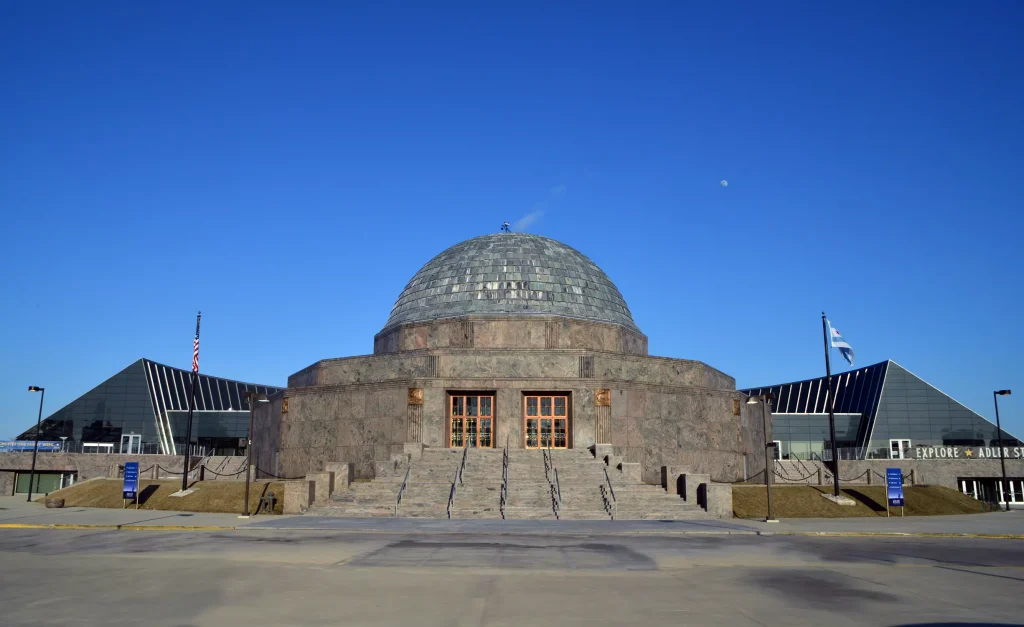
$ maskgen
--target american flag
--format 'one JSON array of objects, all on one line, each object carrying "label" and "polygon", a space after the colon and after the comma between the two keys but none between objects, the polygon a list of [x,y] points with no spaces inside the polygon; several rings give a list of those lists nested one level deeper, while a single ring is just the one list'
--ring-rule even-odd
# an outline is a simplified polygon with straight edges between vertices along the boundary
[{"label": "american flag", "polygon": [[199,337],[200,331],[201,311],[197,315],[196,334],[194,340],[193,350],[192,371],[198,375],[199,369]]}]

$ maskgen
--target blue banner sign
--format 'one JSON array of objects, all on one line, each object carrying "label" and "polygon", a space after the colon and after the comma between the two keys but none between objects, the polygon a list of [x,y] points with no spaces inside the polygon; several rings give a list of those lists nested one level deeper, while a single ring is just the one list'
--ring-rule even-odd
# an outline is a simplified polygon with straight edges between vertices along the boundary
[{"label": "blue banner sign", "polygon": [[138,492],[139,468],[139,462],[126,462],[124,472],[123,499],[136,500]]},{"label": "blue banner sign", "polygon": [[[8,440],[4,441],[0,440],[0,452],[30,452],[35,449],[35,440]],[[60,452],[62,449],[62,441],[44,441],[40,440],[38,444],[40,452]]]},{"label": "blue banner sign", "polygon": [[887,496],[889,506],[904,506],[904,498],[902,472],[901,468],[886,468],[886,474]]}]

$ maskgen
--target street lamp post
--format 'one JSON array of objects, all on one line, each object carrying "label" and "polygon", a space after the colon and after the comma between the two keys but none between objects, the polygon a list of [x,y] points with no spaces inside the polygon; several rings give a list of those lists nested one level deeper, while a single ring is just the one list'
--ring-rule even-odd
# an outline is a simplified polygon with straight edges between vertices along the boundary
[{"label": "street lamp post", "polygon": [[769,468],[769,456],[774,460],[774,454],[770,454],[770,449],[774,449],[775,444],[773,440],[769,445],[767,430],[766,406],[774,397],[771,393],[767,393],[762,395],[749,397],[746,404],[760,404],[761,408],[763,428],[765,461],[764,478],[766,488],[767,506],[767,514],[765,522],[770,523],[779,522],[772,515],[770,480],[771,476]]},{"label": "street lamp post", "polygon": [[1007,396],[1011,394],[1011,390],[999,390],[993,392],[997,425],[997,439],[999,448],[1002,479],[1001,488],[1000,492],[1003,494],[1005,511],[1010,511],[1009,497],[1005,494],[1008,487],[1006,476],[1004,448],[998,406],[998,396]]},{"label": "street lamp post", "polygon": [[248,391],[245,395],[250,405],[250,417],[247,438],[246,454],[247,458],[246,467],[246,478],[244,504],[244,508],[241,517],[246,518],[250,517],[249,508],[250,482],[252,463],[254,412],[256,404],[269,402],[266,394],[259,393]]},{"label": "street lamp post", "polygon": [[38,392],[41,394],[40,399],[39,411],[37,419],[37,426],[34,439],[35,441],[31,467],[27,501],[31,502],[38,448],[41,425],[41,417],[43,402],[45,395],[45,388],[34,386],[29,386],[27,391],[34,392]]}]

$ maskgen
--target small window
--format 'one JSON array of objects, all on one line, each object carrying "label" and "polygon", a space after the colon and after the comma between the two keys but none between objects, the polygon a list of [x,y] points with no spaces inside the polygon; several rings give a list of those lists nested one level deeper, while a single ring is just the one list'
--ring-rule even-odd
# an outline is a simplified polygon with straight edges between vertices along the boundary
[{"label": "small window", "polygon": [[528,397],[527,400],[527,410],[526,412],[528,416],[538,416],[538,399],[535,397]]},{"label": "small window", "polygon": [[541,416],[552,416],[552,397],[541,397]]},{"label": "small window", "polygon": [[480,416],[492,416],[492,399],[488,396],[480,397]]},{"label": "small window", "polygon": [[554,397],[554,406],[555,412],[553,413],[557,416],[566,416],[566,397]]}]

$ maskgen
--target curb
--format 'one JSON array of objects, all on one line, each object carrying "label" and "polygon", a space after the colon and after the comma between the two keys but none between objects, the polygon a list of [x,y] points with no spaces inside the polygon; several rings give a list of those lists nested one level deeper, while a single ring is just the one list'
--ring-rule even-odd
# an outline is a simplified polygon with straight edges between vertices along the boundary
[{"label": "curb", "polygon": [[224,526],[194,526],[172,525],[124,525],[102,524],[93,525],[85,524],[44,524],[22,523],[0,523],[0,529],[50,529],[79,530],[112,530],[175,531],[213,531],[234,530],[238,527]]},{"label": "curb", "polygon": [[[343,529],[327,527],[282,527],[154,525],[119,525],[0,523],[0,529],[100,530],[167,531],[256,531],[260,532],[293,531],[359,533],[414,535],[464,535],[468,533],[482,535],[535,536],[551,536],[550,532],[506,531],[489,532],[461,531],[362,529]],[[615,532],[585,531],[557,534],[568,536],[627,536],[666,537],[742,535],[749,536],[855,537],[936,538],[962,538],[1024,540],[1024,534],[940,533],[910,532],[857,532],[725,530],[721,531],[653,531]]]}]

